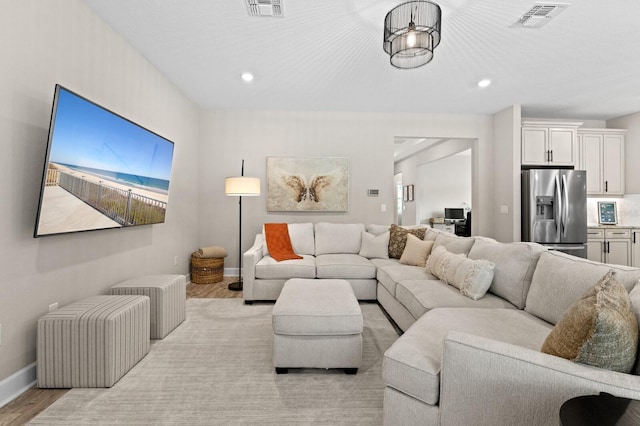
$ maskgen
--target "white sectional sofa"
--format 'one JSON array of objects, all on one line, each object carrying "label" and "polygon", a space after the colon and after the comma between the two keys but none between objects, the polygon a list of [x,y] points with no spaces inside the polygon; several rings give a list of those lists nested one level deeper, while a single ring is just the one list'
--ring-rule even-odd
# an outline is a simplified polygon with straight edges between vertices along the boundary
[{"label": "white sectional sofa", "polygon": [[[541,345],[569,307],[610,270],[616,270],[618,279],[630,294],[634,313],[640,319],[640,269],[598,263],[551,251],[535,243],[502,243],[484,237],[463,237],[427,230],[424,239],[434,241],[433,250],[440,245],[452,253],[461,253],[469,259],[484,259],[495,263],[494,276],[488,292],[477,301],[465,296],[456,288],[439,280],[423,267],[400,264],[397,259],[361,258],[357,255],[356,230],[380,231],[380,227],[359,225],[315,224],[315,236],[320,235],[320,252],[314,259],[310,244],[300,263],[308,266],[306,278],[313,278],[312,265],[316,264],[315,277],[347,278],[351,283],[359,299],[376,299],[404,333],[384,355],[384,425],[521,425],[558,424],[560,405],[572,397],[603,392],[640,400],[640,376],[620,373],[580,364],[541,352]],[[246,300],[275,300],[285,280],[297,274],[296,261],[282,262],[277,272],[271,270],[276,262],[269,260],[259,235],[254,246],[244,255]],[[311,224],[289,225],[294,251],[299,244],[297,228],[305,228],[306,238],[310,238]],[[371,265],[375,268],[375,279],[362,272]],[[333,234],[331,253],[326,253],[328,244],[323,239]],[[351,242],[341,250],[339,244],[345,236]],[[344,258],[338,252],[347,248]],[[319,262],[325,254],[327,262]]]},{"label": "white sectional sofa", "polygon": [[294,251],[304,258],[278,262],[270,257],[263,234],[258,234],[253,245],[243,256],[243,296],[246,303],[257,301],[272,301],[277,299],[286,281],[291,278],[346,279],[351,285],[358,300],[376,300],[376,266],[367,258],[359,255],[361,248],[362,234],[365,230],[365,224],[338,224],[321,222],[316,224],[308,223],[288,224],[289,234]]}]

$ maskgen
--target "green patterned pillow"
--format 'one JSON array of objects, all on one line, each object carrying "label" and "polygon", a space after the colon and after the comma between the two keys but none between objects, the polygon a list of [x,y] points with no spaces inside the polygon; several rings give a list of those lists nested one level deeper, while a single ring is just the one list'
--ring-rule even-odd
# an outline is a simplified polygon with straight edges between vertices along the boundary
[{"label": "green patterned pillow", "polygon": [[542,352],[561,357],[580,363],[614,371],[629,373],[635,364],[638,342],[638,323],[632,310],[629,296],[624,286],[616,280],[616,271],[609,271],[601,280],[570,307],[548,336],[542,346]]}]

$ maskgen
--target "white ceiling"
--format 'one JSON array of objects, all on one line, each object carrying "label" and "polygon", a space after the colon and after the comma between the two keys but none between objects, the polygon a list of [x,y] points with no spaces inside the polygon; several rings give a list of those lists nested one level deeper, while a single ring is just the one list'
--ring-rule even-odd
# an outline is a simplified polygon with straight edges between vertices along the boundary
[{"label": "white ceiling", "polygon": [[[541,29],[509,27],[533,4],[533,0],[436,0],[443,12],[442,40],[431,63],[417,69],[401,70],[393,68],[382,48],[383,21],[386,13],[402,1],[376,0],[284,0],[285,18],[249,17],[244,0],[84,0],[89,6],[151,62],[188,97],[204,108],[233,108],[490,114],[519,103],[526,117],[602,120],[640,111],[640,30],[637,19],[640,14],[640,0],[597,1],[593,0],[569,0],[571,5]],[[240,75],[247,70],[256,76],[251,83],[242,82]],[[484,77],[493,80],[489,88],[481,89],[475,84]]]}]

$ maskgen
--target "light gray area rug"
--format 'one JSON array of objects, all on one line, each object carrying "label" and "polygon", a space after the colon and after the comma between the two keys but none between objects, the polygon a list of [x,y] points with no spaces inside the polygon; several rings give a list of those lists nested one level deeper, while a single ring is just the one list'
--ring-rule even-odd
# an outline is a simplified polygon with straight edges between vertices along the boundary
[{"label": "light gray area rug", "polygon": [[110,389],[75,388],[71,390],[29,423],[75,425],[98,424],[186,424],[226,425],[247,424],[274,425],[382,425],[383,385],[381,374],[383,353],[399,337],[377,304],[361,303],[364,320],[363,365],[355,376],[344,374],[342,370],[305,369],[291,371],[285,375],[276,375],[272,363],[272,345],[271,304],[244,305],[241,299],[188,299],[187,304],[187,320],[161,341],[152,341],[150,353]]}]

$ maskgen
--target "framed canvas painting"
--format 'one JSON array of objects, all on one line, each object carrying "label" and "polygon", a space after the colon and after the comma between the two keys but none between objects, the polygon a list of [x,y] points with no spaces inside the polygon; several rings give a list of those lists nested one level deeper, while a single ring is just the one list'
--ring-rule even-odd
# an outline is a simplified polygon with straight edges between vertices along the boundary
[{"label": "framed canvas painting", "polygon": [[348,212],[349,176],[349,163],[348,158],[307,158],[267,157],[267,211],[276,212],[309,211],[332,212]]}]

